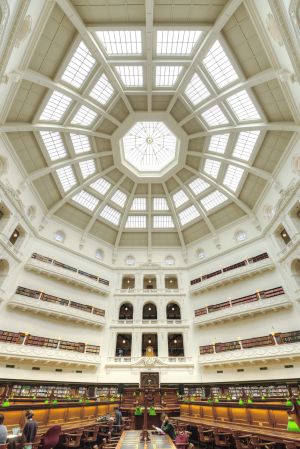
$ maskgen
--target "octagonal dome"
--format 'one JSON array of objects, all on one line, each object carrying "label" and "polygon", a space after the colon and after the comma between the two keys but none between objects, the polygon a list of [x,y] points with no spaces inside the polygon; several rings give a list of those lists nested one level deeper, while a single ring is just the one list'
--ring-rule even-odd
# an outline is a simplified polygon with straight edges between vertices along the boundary
[{"label": "octagonal dome", "polygon": [[176,147],[178,143],[178,139],[176,137],[162,121],[144,121],[142,122],[137,122],[125,135],[122,140],[124,156],[124,160],[134,167],[133,168],[142,173],[159,172],[175,160],[176,154]]}]

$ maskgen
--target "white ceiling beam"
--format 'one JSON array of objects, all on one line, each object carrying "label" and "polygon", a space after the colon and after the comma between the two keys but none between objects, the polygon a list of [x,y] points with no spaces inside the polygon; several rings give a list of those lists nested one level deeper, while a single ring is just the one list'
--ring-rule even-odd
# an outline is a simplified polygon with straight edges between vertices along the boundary
[{"label": "white ceiling beam", "polygon": [[219,103],[224,100],[229,96],[234,94],[244,89],[248,89],[269,81],[276,79],[279,75],[277,70],[271,69],[267,69],[254,75],[246,80],[241,81],[222,92],[204,102],[199,106],[194,109],[193,112],[181,120],[179,124],[182,126],[189,121],[201,111],[213,106],[214,104]]},{"label": "white ceiling beam", "polygon": [[69,165],[73,165],[73,164],[92,159],[99,159],[108,156],[112,156],[112,152],[107,151],[105,152],[95,153],[81,154],[71,159],[65,159],[55,163],[53,165],[36,170],[30,173],[24,180],[22,184],[26,185],[31,182],[49,174],[62,167]]},{"label": "white ceiling beam", "polygon": [[167,111],[170,112],[174,105],[181,91],[183,91],[185,87],[187,78],[190,76],[193,71],[195,71],[198,64],[202,60],[206,53],[217,37],[229,19],[235,12],[238,7],[239,7],[243,0],[229,0],[226,4],[217,18],[214,24],[208,32],[204,38],[197,51],[189,67],[184,74],[180,81],[175,94],[170,103],[168,107]]},{"label": "white ceiling beam", "polygon": [[172,215],[173,219],[179,238],[182,250],[184,260],[186,261],[187,259],[187,251],[185,242],[178,217],[176,211],[172,202],[170,198],[170,195],[165,183],[164,181],[162,184],[166,198],[167,203]]},{"label": "white ceiling beam", "polygon": [[207,182],[211,185],[213,185],[216,189],[220,191],[230,199],[241,209],[252,219],[256,220],[255,216],[251,209],[242,201],[238,198],[229,190],[214,180],[214,179],[207,175],[185,164],[185,168],[198,176]]},{"label": "white ceiling beam", "polygon": [[216,127],[203,131],[191,134],[188,137],[189,140],[194,139],[200,137],[205,137],[216,134],[229,132],[234,133],[238,133],[242,131],[264,130],[269,131],[284,131],[300,133],[300,125],[298,125],[293,122],[287,122],[281,121],[283,122],[258,123],[244,124],[239,124],[234,126],[230,126]]},{"label": "white ceiling beam", "polygon": [[119,126],[120,124],[119,120],[112,116],[103,109],[99,104],[92,100],[92,98],[82,96],[82,95],[61,83],[54,81],[50,78],[33,70],[28,69],[23,71],[17,71],[16,73],[24,80],[40,85],[49,89],[58,91],[63,94],[69,97],[73,100],[80,104],[92,109],[111,121],[116,125]]},{"label": "white ceiling beam", "polygon": [[203,209],[201,205],[194,196],[180,179],[177,175],[174,175],[174,178],[188,197],[189,199],[196,208],[200,214],[200,218],[203,218],[208,228],[213,235],[216,236],[216,230],[206,214],[205,210]]},{"label": "white ceiling beam", "polygon": [[121,85],[118,79],[113,70],[108,63],[105,56],[91,32],[87,28],[80,16],[73,5],[70,0],[56,0],[57,3],[71,22],[80,35],[82,39],[89,49],[97,61],[102,64],[104,69],[109,76],[111,82],[113,86],[120,94],[129,112],[133,112],[131,105],[129,101],[124,93]]},{"label": "white ceiling beam", "polygon": [[134,196],[138,185],[137,183],[134,183],[134,185],[131,192],[126,205],[123,216],[122,216],[117,236],[116,238],[113,252],[116,257],[119,246],[123,231],[124,231],[125,226],[128,215],[132,202]]},{"label": "white ceiling beam", "polygon": [[127,175],[123,175],[119,180],[113,187],[107,195],[105,195],[105,198],[94,211],[92,216],[85,228],[82,234],[81,243],[83,245],[85,241],[89,232],[97,219],[97,218],[101,219],[100,214],[111,199],[114,194],[125,179]]},{"label": "white ceiling beam", "polygon": [[112,166],[107,168],[101,172],[99,172],[83,181],[80,185],[78,185],[73,188],[60,200],[51,207],[43,219],[43,222],[45,222],[52,217],[55,212],[57,211],[70,199],[85,187],[92,183],[102,176],[113,170],[116,166]]},{"label": "white ceiling beam", "polygon": [[242,168],[251,173],[252,173],[261,178],[271,182],[276,182],[271,173],[268,172],[262,169],[257,168],[250,165],[244,162],[236,160],[236,159],[226,157],[222,155],[211,153],[203,153],[195,151],[189,151],[188,154],[189,155],[205,159],[209,159],[216,160],[222,162],[223,162],[228,165],[229,164]]},{"label": "white ceiling beam", "polygon": [[152,55],[153,51],[152,47],[153,35],[153,31],[154,9],[154,0],[145,0],[146,20],[146,57],[147,61],[146,68],[147,90],[147,106],[148,112],[152,112],[152,91],[153,67]]},{"label": "white ceiling beam", "polygon": [[75,126],[66,126],[57,124],[45,123],[38,123],[34,124],[30,123],[10,122],[0,126],[0,133],[30,132],[50,131],[64,133],[73,133],[82,134],[86,135],[111,140],[111,135],[100,132],[94,131],[86,128]]}]

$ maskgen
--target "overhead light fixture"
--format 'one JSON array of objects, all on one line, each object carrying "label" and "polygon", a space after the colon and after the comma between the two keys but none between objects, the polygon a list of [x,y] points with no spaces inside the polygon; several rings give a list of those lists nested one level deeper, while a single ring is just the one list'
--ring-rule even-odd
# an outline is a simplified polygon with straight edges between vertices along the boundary
[{"label": "overhead light fixture", "polygon": [[125,311],[128,311],[128,307],[125,307]]},{"label": "overhead light fixture", "polygon": [[177,344],[177,339],[174,339],[174,344]]},{"label": "overhead light fixture", "polygon": [[148,307],[148,311],[151,311],[152,310],[151,307]]},{"label": "overhead light fixture", "polygon": [[124,338],[122,342],[124,345],[126,342]]},{"label": "overhead light fixture", "polygon": [[128,285],[130,282],[129,278],[127,281]]},{"label": "overhead light fixture", "polygon": [[173,307],[170,309],[173,311],[176,309]]},{"label": "overhead light fixture", "polygon": [[149,339],[148,342],[150,345],[152,343],[151,339]]},{"label": "overhead light fixture", "polygon": [[169,282],[171,285],[173,282],[172,278]]}]

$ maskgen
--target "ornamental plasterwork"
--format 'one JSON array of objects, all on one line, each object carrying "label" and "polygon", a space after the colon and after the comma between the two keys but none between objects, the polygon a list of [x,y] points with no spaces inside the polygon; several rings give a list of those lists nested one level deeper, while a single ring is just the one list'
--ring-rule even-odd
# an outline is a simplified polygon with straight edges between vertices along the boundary
[{"label": "ornamental plasterwork", "polygon": [[19,48],[21,44],[26,38],[29,35],[32,28],[32,17],[29,15],[27,15],[24,19],[20,27],[16,37],[15,46],[17,48]]},{"label": "ornamental plasterwork", "polygon": [[229,363],[239,363],[243,361],[243,363],[247,363],[252,361],[256,361],[280,358],[300,358],[300,343],[290,343],[290,344],[267,346],[256,348],[224,352],[211,354],[201,355],[199,357],[199,364],[204,365],[209,365]]}]

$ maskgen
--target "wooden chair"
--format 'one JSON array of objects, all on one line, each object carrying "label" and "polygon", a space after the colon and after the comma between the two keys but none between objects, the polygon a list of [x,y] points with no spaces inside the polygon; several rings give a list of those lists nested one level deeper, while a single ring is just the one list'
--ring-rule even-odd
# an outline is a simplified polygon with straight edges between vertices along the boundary
[{"label": "wooden chair", "polygon": [[252,435],[250,439],[251,444],[254,449],[275,449],[275,447],[276,443],[274,442],[269,441],[265,441],[258,436],[256,435]]},{"label": "wooden chair", "polygon": [[91,445],[95,445],[97,442],[99,427],[98,425],[97,425],[92,428],[83,430],[83,438],[82,436],[83,447],[86,448],[86,446],[90,447]]},{"label": "wooden chair", "polygon": [[74,449],[75,448],[79,448],[81,443],[81,438],[84,432],[80,431],[76,433],[64,433],[64,437],[65,441],[62,443],[65,448],[70,448]]},{"label": "wooden chair", "polygon": [[236,449],[252,449],[253,447],[251,443],[251,439],[252,435],[250,434],[240,434],[239,432],[235,431],[233,431],[232,434],[235,441]]},{"label": "wooden chair", "polygon": [[204,445],[205,447],[209,447],[214,448],[214,434],[213,429],[209,429],[205,428],[202,426],[198,426],[197,428],[199,435],[199,446]]},{"label": "wooden chair", "polygon": [[229,449],[233,446],[232,441],[232,432],[225,432],[222,430],[218,429],[214,429],[213,433],[214,435],[214,443],[217,448],[220,448]]},{"label": "wooden chair", "polygon": [[283,444],[285,445],[286,449],[298,449],[295,443],[293,442],[283,440]]}]

